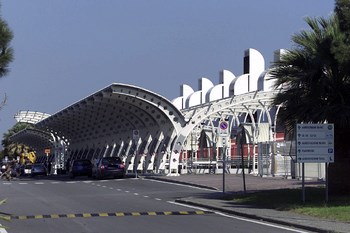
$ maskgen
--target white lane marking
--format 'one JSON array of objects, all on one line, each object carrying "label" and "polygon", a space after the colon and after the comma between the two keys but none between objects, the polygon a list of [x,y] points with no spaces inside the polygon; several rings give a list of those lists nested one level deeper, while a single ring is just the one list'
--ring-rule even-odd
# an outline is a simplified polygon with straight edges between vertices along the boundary
[{"label": "white lane marking", "polygon": [[107,186],[102,186],[102,188],[107,188]]},{"label": "white lane marking", "polygon": [[74,184],[79,182],[77,181],[68,181],[65,183],[70,184]]},{"label": "white lane marking", "polygon": [[0,233],[7,233],[6,229],[5,228],[1,228],[2,225],[0,223]]},{"label": "white lane marking", "polygon": [[134,193],[135,196],[136,194],[136,196],[140,194],[136,193]]},{"label": "white lane marking", "polygon": [[160,201],[163,199],[157,198],[155,198],[155,200]]},{"label": "white lane marking", "polygon": [[4,185],[11,185],[11,183],[7,182],[3,182]]},{"label": "white lane marking", "polygon": [[83,181],[83,183],[92,183],[94,181]]},{"label": "white lane marking", "polygon": [[121,191],[122,190],[118,188],[117,191]]},{"label": "white lane marking", "polygon": [[124,192],[129,193],[130,191],[125,190],[127,191]]},{"label": "white lane marking", "polygon": [[149,198],[149,196],[147,196],[145,195],[145,196],[142,197]]},{"label": "white lane marking", "polygon": [[45,183],[43,182],[36,182],[33,184],[39,185],[43,185]]},{"label": "white lane marking", "polygon": [[[300,230],[292,228],[282,226],[256,220],[252,219],[245,218],[231,215],[225,214],[217,211],[213,211],[213,213],[226,217],[238,220],[243,221],[249,222],[266,226],[269,226],[275,228],[286,230],[294,232],[303,233],[311,233],[308,231]],[[188,205],[187,204],[177,203],[172,201],[168,201],[168,203],[169,203],[182,206],[187,207],[204,211],[212,211],[204,208]]]},{"label": "white lane marking", "polygon": [[251,219],[247,219],[239,217],[233,216],[218,212],[214,212],[217,214],[222,216],[239,220],[244,221],[250,222],[262,225],[269,226],[275,228],[286,230],[294,232],[303,233],[309,233],[309,231],[305,231],[291,228],[277,225],[270,223],[263,222],[256,220]]},{"label": "white lane marking", "polygon": [[211,211],[205,208],[194,206],[189,205],[187,204],[179,203],[172,201],[167,201],[167,203],[168,203],[181,206],[187,207],[200,210],[205,211]]},{"label": "white lane marking", "polygon": [[50,183],[52,184],[60,184],[62,182],[55,181],[53,182]]},{"label": "white lane marking", "polygon": [[154,180],[150,179],[143,179],[146,180],[153,182],[156,182],[169,184],[174,185],[187,187],[195,189],[205,190],[207,191],[218,192],[218,190],[214,190],[206,188],[193,186],[189,184],[184,184],[176,183],[169,181]]},{"label": "white lane marking", "polygon": [[24,185],[25,185],[29,183],[21,182],[17,184]]},{"label": "white lane marking", "polygon": [[115,188],[111,187],[109,189],[113,190]]}]

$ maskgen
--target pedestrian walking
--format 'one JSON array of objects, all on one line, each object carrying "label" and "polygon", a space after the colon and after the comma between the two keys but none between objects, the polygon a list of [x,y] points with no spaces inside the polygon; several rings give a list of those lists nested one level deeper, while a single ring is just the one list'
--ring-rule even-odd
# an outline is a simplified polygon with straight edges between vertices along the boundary
[{"label": "pedestrian walking", "polygon": [[14,163],[13,161],[8,163],[7,162],[6,167],[4,172],[1,176],[1,179],[5,177],[9,182],[12,178],[12,172],[14,168]]}]

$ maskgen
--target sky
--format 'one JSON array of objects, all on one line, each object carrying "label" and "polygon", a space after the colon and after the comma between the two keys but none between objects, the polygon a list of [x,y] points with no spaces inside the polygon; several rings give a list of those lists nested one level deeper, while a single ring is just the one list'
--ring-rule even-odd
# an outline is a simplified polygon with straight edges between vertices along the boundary
[{"label": "sky", "polygon": [[23,110],[36,111],[53,114],[113,83],[129,84],[141,87],[158,94],[170,100],[180,96],[180,85],[185,84],[190,85],[194,90],[198,90],[198,80],[202,77],[209,78],[215,85],[219,83],[219,71],[226,69],[238,76],[243,73],[243,61],[244,51],[250,48],[256,49],[265,57],[266,69],[272,63],[274,50],[293,48],[291,36],[308,28],[304,17],[330,17],[334,8],[334,0],[29,0],[0,0],[0,15],[8,24],[14,35],[11,45],[14,50],[14,60],[10,65],[10,74],[0,79],[0,100],[6,94],[8,98],[6,105],[0,112],[0,139],[16,122],[14,117],[17,112]]}]

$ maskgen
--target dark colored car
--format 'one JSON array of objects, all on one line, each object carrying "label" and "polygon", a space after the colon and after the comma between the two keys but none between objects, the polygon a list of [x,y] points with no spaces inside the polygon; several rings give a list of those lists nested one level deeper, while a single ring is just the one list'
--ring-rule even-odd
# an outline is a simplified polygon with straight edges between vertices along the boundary
[{"label": "dark colored car", "polygon": [[123,178],[125,175],[125,167],[122,161],[119,157],[105,157],[97,160],[93,168],[93,178],[101,179],[102,178]]},{"label": "dark colored car", "polygon": [[47,175],[47,170],[44,164],[40,163],[36,163],[31,166],[31,170],[30,174],[31,176],[42,175]]},{"label": "dark colored car", "polygon": [[73,161],[69,170],[69,174],[70,178],[73,178],[77,176],[86,176],[91,177],[92,175],[92,164],[90,160],[86,159],[79,159]]},{"label": "dark colored car", "polygon": [[34,165],[30,164],[24,164],[26,165],[22,165],[21,168],[21,175],[31,175],[32,167]]}]

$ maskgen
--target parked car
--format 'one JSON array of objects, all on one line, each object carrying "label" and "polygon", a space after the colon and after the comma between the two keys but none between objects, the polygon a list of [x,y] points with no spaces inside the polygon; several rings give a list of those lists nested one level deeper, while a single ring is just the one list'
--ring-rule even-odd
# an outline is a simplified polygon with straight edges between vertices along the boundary
[{"label": "parked car", "polygon": [[125,175],[125,167],[122,161],[119,157],[105,157],[97,160],[93,168],[93,178],[101,179],[102,178],[123,178]]},{"label": "parked car", "polygon": [[43,175],[47,175],[47,170],[45,165],[41,163],[36,163],[32,165],[30,174],[32,175],[30,176]]},{"label": "parked car", "polygon": [[76,159],[78,160],[74,160],[71,165],[69,170],[69,174],[70,178],[73,178],[77,176],[86,176],[91,177],[92,175],[92,164],[90,160],[86,159]]},{"label": "parked car", "polygon": [[22,166],[21,171],[21,175],[31,175],[32,167],[34,165],[30,164],[26,164]]}]

